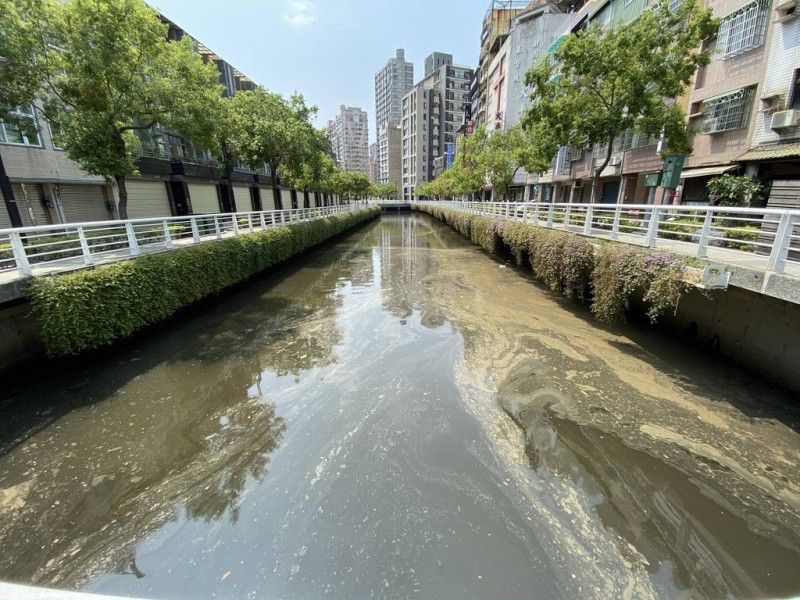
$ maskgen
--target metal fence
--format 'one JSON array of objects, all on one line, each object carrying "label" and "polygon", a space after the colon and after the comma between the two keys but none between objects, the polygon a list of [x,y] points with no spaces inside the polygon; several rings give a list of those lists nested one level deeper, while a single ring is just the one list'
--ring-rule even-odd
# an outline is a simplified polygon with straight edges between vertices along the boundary
[{"label": "metal fence", "polygon": [[663,247],[700,258],[713,258],[724,262],[726,258],[732,261],[737,257],[761,257],[760,261],[746,261],[770,272],[784,273],[788,266],[800,267],[800,210],[714,206],[541,203],[438,201],[419,203],[450,208],[484,216],[521,221],[544,227],[563,230],[588,236],[621,241],[653,248]]},{"label": "metal fence", "polygon": [[177,217],[88,222],[7,229],[0,229],[0,275],[26,277],[63,271],[136,257],[142,254],[169,250],[175,247],[194,245],[206,241],[250,233],[282,225],[314,220],[358,209],[358,204],[270,211],[188,215]]}]

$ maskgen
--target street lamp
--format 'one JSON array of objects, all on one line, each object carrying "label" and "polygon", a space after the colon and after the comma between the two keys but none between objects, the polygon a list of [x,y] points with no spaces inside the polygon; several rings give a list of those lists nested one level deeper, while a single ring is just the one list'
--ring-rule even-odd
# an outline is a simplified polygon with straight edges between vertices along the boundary
[{"label": "street lamp", "polygon": [[[2,155],[0,155],[0,188],[12,226],[13,227],[22,227],[23,225],[19,209],[14,197],[13,190],[2,160]],[[0,56],[0,68],[8,67],[13,62],[9,58]]]}]

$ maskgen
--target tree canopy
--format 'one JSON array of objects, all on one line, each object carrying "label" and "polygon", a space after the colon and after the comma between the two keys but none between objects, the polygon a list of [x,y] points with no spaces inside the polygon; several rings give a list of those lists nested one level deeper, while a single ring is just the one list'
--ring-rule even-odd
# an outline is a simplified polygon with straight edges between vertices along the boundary
[{"label": "tree canopy", "polygon": [[699,9],[694,0],[685,0],[677,11],[670,11],[666,0],[661,0],[658,6],[639,15],[632,22],[606,30],[596,23],[568,37],[550,58],[545,58],[528,71],[525,82],[532,87],[532,103],[521,122],[533,141],[527,160],[544,171],[560,146],[583,147],[590,144],[607,144],[605,155],[595,169],[595,184],[610,160],[614,141],[631,129],[643,135],[664,138],[663,155],[687,153],[691,149],[690,134],[683,109],[674,100],[684,93],[698,67],[708,64],[711,50],[702,49],[702,43],[713,36],[718,26],[709,9]]},{"label": "tree canopy", "polygon": [[221,95],[217,69],[213,63],[205,63],[188,36],[177,42],[167,40],[168,27],[143,0],[69,0],[58,2],[26,0],[13,2],[3,1],[2,10],[3,51],[11,54],[11,70],[0,70],[1,77],[23,75],[10,89],[0,92],[2,110],[40,99],[45,116],[53,125],[59,144],[85,171],[117,182],[120,195],[119,209],[121,218],[127,216],[126,172],[135,172],[140,143],[134,132],[147,130],[157,125],[179,131],[207,148],[211,143],[213,105]]}]

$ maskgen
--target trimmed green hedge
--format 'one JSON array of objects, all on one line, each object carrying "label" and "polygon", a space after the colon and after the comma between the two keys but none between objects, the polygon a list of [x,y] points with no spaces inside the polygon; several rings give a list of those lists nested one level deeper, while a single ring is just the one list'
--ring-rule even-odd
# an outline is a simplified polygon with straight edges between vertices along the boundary
[{"label": "trimmed green hedge", "polygon": [[513,221],[503,221],[437,206],[419,205],[417,209],[440,219],[491,253],[503,246],[509,250],[520,267],[530,266],[535,276],[555,292],[572,299],[584,300],[591,299],[593,314],[604,323],[622,323],[634,293],[640,293],[647,307],[647,314],[652,321],[674,310],[684,288],[683,278],[686,264],[684,259],[671,253],[645,250],[622,244],[606,243],[597,249],[588,239],[578,235]]},{"label": "trimmed green hedge", "polygon": [[301,252],[378,215],[381,209],[372,208],[217,241],[213,241],[91,269],[55,276],[32,278],[29,285],[29,296],[45,347],[50,355],[66,355],[108,344],[117,339],[126,337],[145,326],[168,318],[181,308],[244,280]]}]

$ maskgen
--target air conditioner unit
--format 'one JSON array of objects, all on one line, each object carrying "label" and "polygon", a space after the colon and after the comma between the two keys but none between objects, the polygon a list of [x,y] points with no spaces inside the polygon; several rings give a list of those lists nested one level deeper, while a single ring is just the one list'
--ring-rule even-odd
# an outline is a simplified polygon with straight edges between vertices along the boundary
[{"label": "air conditioner unit", "polygon": [[609,162],[609,166],[619,166],[621,163],[621,158],[617,156],[613,156],[615,157],[611,157]]},{"label": "air conditioner unit", "polygon": [[774,130],[787,128],[796,126],[798,121],[798,116],[800,116],[800,111],[794,110],[787,110],[773,113],[771,119],[770,128]]}]

